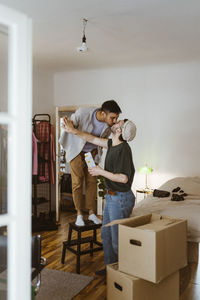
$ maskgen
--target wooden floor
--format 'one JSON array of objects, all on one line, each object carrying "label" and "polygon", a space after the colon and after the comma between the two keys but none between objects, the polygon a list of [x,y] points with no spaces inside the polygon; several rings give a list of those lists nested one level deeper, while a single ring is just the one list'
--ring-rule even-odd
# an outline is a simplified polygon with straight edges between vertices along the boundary
[{"label": "wooden floor", "polygon": [[[68,223],[76,220],[76,214],[62,212],[60,221],[60,225],[57,231],[52,231],[40,233],[42,237],[42,256],[46,257],[48,263],[47,268],[51,268],[57,270],[61,270],[76,273],[76,255],[66,250],[65,264],[61,264],[62,246],[62,241],[67,240],[68,228]],[[106,299],[106,288],[103,278],[94,274],[95,271],[104,268],[103,250],[98,252],[94,253],[93,258],[88,254],[81,256],[81,274],[91,276],[95,276],[94,280],[82,291],[73,299],[77,300],[80,299],[95,300]],[[100,235],[100,231],[99,229],[97,234],[99,242],[101,240]],[[89,246],[84,243],[81,247],[82,250]],[[78,237],[76,235],[72,235],[72,238],[76,239]],[[83,237],[87,236],[87,233],[83,233]],[[87,216],[84,217],[87,219]]]},{"label": "wooden floor", "polygon": [[[68,251],[66,253],[65,264],[61,264],[62,246],[62,242],[67,239],[68,227],[68,223],[74,221],[76,218],[76,214],[69,212],[62,212],[61,216],[60,225],[57,231],[52,231],[40,233],[42,236],[42,255],[47,258],[48,263],[47,267],[57,270],[61,270],[76,273],[76,256]],[[106,286],[103,278],[99,276],[95,276],[94,272],[104,267],[103,252],[104,251],[100,251],[93,254],[95,255],[92,258],[89,254],[81,256],[81,274],[85,275],[94,276],[94,280],[83,290],[73,299],[75,300],[85,299],[90,300],[95,300],[106,299]],[[191,270],[192,274],[190,283],[186,289],[181,295],[180,300],[200,300],[200,265],[194,264],[191,265]],[[98,231],[98,240],[100,240],[100,231]],[[82,245],[83,249],[88,245]],[[76,238],[76,235],[71,237]]]},{"label": "wooden floor", "polygon": [[191,278],[190,282],[188,286],[182,294],[180,298],[180,300],[200,300],[200,264],[193,263],[190,265],[191,271]]}]

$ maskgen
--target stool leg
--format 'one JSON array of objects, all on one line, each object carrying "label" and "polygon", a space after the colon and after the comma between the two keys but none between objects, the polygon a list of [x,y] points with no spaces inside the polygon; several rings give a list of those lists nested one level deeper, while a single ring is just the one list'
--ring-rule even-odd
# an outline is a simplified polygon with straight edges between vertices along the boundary
[{"label": "stool leg", "polygon": [[65,260],[66,249],[65,242],[63,243],[63,247],[62,254],[61,263],[64,264]]},{"label": "stool leg", "polygon": [[77,237],[77,260],[76,269],[76,273],[80,274],[80,260],[81,244],[81,232],[82,231],[78,230]]},{"label": "stool leg", "polygon": [[96,242],[97,240],[96,233],[97,235],[96,230],[95,228],[93,231],[93,241]]},{"label": "stool leg", "polygon": [[70,224],[68,234],[68,243],[70,246],[72,233],[72,228]]},{"label": "stool leg", "polygon": [[90,247],[91,253],[90,251],[90,256],[93,256],[93,241],[91,241],[90,243]]},{"label": "stool leg", "polygon": [[63,248],[61,262],[63,265],[65,261],[66,249],[67,249],[66,244],[70,245],[72,232],[72,228],[71,225],[69,225],[68,238],[67,242],[63,242]]}]

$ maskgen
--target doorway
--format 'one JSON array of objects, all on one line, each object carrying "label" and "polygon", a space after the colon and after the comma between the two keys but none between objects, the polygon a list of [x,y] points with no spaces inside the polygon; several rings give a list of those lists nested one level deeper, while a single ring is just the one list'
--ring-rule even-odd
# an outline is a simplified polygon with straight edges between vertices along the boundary
[{"label": "doorway", "polygon": [[62,208],[66,205],[71,206],[69,207],[73,209],[73,204],[72,193],[70,183],[71,183],[71,179],[70,164],[66,162],[65,151],[62,147],[59,142],[60,134],[61,136],[62,124],[62,120],[64,116],[68,116],[69,117],[75,112],[78,107],[74,106],[71,106],[67,107],[56,107],[56,221],[58,222],[60,218],[60,212]]},{"label": "doorway", "polygon": [[[75,212],[73,204],[73,200],[72,195],[70,188],[71,175],[70,168],[70,164],[66,162],[65,151],[59,143],[60,134],[61,134],[62,119],[65,115],[69,117],[81,106],[67,106],[63,107],[56,107],[56,221],[59,222],[60,217],[61,209],[65,210],[66,208],[71,210]],[[103,199],[99,197],[99,193],[97,191],[97,214],[102,215]],[[87,211],[85,207],[84,200],[84,195],[83,196],[83,211]],[[85,108],[89,105],[84,105]],[[93,106],[97,108],[99,106]],[[84,187],[82,192],[84,193]]]}]

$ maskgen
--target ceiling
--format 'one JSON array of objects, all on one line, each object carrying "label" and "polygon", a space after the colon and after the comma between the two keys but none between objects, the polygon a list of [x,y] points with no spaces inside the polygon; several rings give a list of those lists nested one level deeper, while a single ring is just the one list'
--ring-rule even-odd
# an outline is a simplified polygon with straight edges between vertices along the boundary
[{"label": "ceiling", "polygon": [[[0,0],[0,4],[4,4],[25,13],[33,19],[33,54],[35,66],[55,71],[71,70],[104,68],[178,62],[200,60],[200,0],[164,0]],[[77,53],[76,47],[81,45],[82,33],[82,19],[87,17],[88,21],[86,28],[87,45],[90,50],[86,53]]]}]

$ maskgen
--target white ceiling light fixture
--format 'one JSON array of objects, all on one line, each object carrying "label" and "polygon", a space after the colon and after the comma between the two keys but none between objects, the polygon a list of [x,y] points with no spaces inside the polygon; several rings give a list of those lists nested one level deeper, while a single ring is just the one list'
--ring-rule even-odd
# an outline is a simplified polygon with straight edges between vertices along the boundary
[{"label": "white ceiling light fixture", "polygon": [[88,21],[85,17],[83,20],[83,30],[82,45],[79,47],[77,47],[77,52],[84,53],[88,50],[86,43],[85,29]]}]

